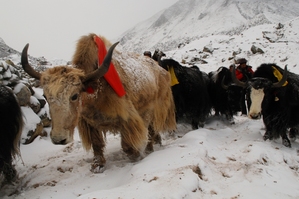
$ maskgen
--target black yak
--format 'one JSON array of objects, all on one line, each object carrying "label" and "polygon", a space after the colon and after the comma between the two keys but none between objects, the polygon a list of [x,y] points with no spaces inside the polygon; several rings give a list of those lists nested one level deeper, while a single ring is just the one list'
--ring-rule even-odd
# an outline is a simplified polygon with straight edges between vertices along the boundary
[{"label": "black yak", "polygon": [[20,155],[19,146],[20,137],[22,132],[23,125],[23,121],[22,112],[20,107],[15,96],[11,90],[11,89],[3,85],[0,85],[0,131],[1,129],[0,136],[0,173],[4,178],[2,183],[8,183],[12,181],[16,178],[17,172],[12,164],[13,159],[18,155]]},{"label": "black yak", "polygon": [[245,106],[245,102],[242,102],[242,95],[244,95],[243,89],[238,86],[234,85],[232,81],[231,74],[230,70],[227,68],[222,66],[217,69],[217,71],[213,71],[209,73],[209,77],[211,81],[209,88],[210,99],[211,99],[213,110],[214,108],[215,114],[216,116],[220,115],[224,115],[228,121],[232,124],[234,124],[234,120],[233,115],[242,110],[242,106]]},{"label": "black yak", "polygon": [[247,88],[252,102],[248,116],[252,119],[259,119],[262,115],[266,130],[264,137],[263,135],[264,140],[271,139],[269,140],[280,138],[281,136],[283,145],[287,147],[291,147],[290,141],[287,135],[287,131],[290,127],[290,138],[295,139],[299,122],[299,76],[288,71],[286,66],[284,70],[275,64],[262,64],[256,70],[252,79],[245,83],[241,82],[234,78],[234,82],[243,88]]},{"label": "black yak", "polygon": [[171,74],[171,85],[173,97],[175,102],[176,112],[176,118],[178,123],[183,122],[191,123],[193,129],[197,129],[204,126],[206,119],[210,115],[211,105],[208,91],[209,79],[207,74],[199,70],[197,66],[187,67],[181,65],[176,61],[172,59],[160,59],[165,55],[162,51],[156,50],[154,53],[152,58],[158,61],[159,65],[166,70]]}]

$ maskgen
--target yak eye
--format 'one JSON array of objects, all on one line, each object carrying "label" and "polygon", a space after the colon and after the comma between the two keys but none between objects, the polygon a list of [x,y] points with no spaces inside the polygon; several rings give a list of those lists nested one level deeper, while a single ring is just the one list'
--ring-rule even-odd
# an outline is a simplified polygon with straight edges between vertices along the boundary
[{"label": "yak eye", "polygon": [[76,94],[74,94],[71,98],[72,101],[74,101],[78,99],[79,95],[77,92]]}]

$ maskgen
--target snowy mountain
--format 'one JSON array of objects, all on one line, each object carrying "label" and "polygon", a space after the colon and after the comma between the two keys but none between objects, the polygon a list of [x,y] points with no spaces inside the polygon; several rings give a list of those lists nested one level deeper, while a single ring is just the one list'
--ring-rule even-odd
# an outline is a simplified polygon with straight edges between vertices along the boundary
[{"label": "snowy mountain", "polygon": [[237,35],[248,28],[264,24],[283,23],[298,16],[299,4],[299,0],[289,0],[282,2],[279,0],[265,0],[261,1],[253,0],[181,0],[165,10],[157,14],[145,21],[138,24],[133,28],[124,33],[121,37],[121,43],[124,49],[141,53],[146,50],[152,51],[156,48],[165,51],[174,50],[180,45],[200,38],[212,35]]},{"label": "snowy mountain", "polygon": [[6,44],[2,38],[0,36],[0,58],[6,57],[10,55],[11,54],[18,54],[19,52],[13,49],[7,45]]}]

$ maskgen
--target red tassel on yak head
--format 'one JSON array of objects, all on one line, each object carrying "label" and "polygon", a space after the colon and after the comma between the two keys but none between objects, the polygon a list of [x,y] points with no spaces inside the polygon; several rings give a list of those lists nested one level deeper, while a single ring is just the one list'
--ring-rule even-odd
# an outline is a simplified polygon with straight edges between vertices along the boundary
[{"label": "red tassel on yak head", "polygon": [[[104,77],[109,84],[113,89],[119,97],[120,97],[124,96],[126,92],[125,91],[121,81],[113,63],[111,62],[108,70]],[[99,66],[101,65],[103,61],[105,56],[106,56],[107,52],[105,45],[101,38],[95,35],[94,40],[97,45],[98,49],[98,54]]]}]

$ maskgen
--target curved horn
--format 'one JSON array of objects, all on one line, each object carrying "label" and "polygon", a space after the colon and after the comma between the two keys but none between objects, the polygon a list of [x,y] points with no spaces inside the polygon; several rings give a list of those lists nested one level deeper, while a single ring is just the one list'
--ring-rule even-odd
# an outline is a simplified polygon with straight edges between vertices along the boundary
[{"label": "curved horn", "polygon": [[221,84],[222,88],[226,90],[230,87],[224,84],[225,76],[222,78]]},{"label": "curved horn", "polygon": [[23,49],[21,57],[21,64],[25,72],[29,74],[32,77],[39,80],[41,76],[41,74],[33,69],[30,65],[28,61],[28,52],[29,44],[26,44],[24,48]]},{"label": "curved horn", "polygon": [[279,87],[282,87],[285,83],[287,80],[288,73],[287,68],[287,66],[285,66],[283,76],[281,80],[279,82],[273,83],[272,87],[277,87],[275,88]]},{"label": "curved horn", "polygon": [[91,80],[100,78],[101,77],[105,75],[109,68],[111,61],[114,48],[116,47],[119,42],[117,42],[113,44],[109,49],[106,56],[105,57],[101,66],[96,70],[86,75],[86,76],[83,81],[83,83],[84,83]]},{"label": "curved horn", "polygon": [[235,67],[232,67],[233,71],[232,69],[232,80],[236,85],[241,87],[244,88],[246,87],[246,83],[242,82],[236,78],[236,76],[235,69],[236,71]]}]

